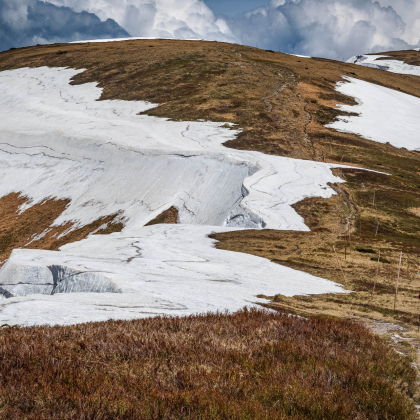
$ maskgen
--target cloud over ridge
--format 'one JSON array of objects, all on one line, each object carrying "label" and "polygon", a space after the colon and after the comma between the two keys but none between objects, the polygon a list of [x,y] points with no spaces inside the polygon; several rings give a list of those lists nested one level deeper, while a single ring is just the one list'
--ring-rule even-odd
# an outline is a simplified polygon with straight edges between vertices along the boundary
[{"label": "cloud over ridge", "polygon": [[[46,42],[82,39],[122,37],[124,32],[137,37],[155,37],[185,39],[202,39],[232,42],[290,53],[344,60],[355,54],[420,47],[420,0],[271,0],[265,6],[232,17],[216,16],[203,0],[51,0],[47,1],[29,0],[0,0],[0,50],[15,37],[23,46],[29,37],[38,37]],[[61,31],[51,21],[59,22],[66,21]],[[20,25],[21,20],[30,23],[29,27]]]},{"label": "cloud over ridge", "polygon": [[15,47],[28,46],[38,44],[66,42],[90,38],[115,38],[129,36],[128,32],[121,27],[112,19],[102,21],[94,14],[83,11],[79,13],[67,7],[58,7],[50,3],[34,0],[0,0],[0,51]]},{"label": "cloud over ridge", "polygon": [[[420,0],[381,0],[377,1],[369,0],[271,0],[266,6],[231,18],[228,23],[236,37],[240,39],[242,43],[255,46],[257,42],[259,47],[291,53],[323,57],[341,60],[356,54],[390,50],[414,48],[420,42],[420,31],[413,31],[413,26],[418,25],[420,30]],[[398,10],[404,13],[403,18],[391,5],[397,5]],[[405,13],[409,5],[411,14]],[[410,19],[410,26],[406,23],[404,19]],[[385,2],[386,6],[382,6],[380,2]],[[400,5],[405,2],[404,8]]]},{"label": "cloud over ridge", "polygon": [[222,41],[237,41],[233,35],[225,20],[216,17],[210,8],[201,0],[73,0],[49,0],[52,4],[71,7],[76,11],[86,10],[96,14],[102,19],[112,18],[133,36],[140,37],[155,37],[189,39],[203,39]]}]

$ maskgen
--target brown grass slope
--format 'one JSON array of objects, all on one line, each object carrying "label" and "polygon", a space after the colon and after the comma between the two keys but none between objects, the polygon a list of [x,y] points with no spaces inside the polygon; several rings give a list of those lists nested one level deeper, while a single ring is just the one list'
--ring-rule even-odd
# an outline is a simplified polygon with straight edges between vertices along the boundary
[{"label": "brown grass slope", "polygon": [[[401,51],[396,51],[373,54],[376,55],[384,55],[396,60],[405,62],[407,64],[411,65],[420,66],[420,52],[416,50],[405,50]],[[381,58],[377,60],[386,60],[390,58],[388,58]]]},{"label": "brown grass slope", "polygon": [[324,318],[303,319],[278,313],[250,310],[231,315],[215,314],[177,318],[157,318],[126,322],[112,322],[63,327],[3,328],[0,335],[0,417],[6,419],[209,419],[395,419],[407,420],[417,418],[413,404],[409,398],[415,391],[416,374],[405,358],[397,354],[380,339],[358,324]]},{"label": "brown grass slope", "polygon": [[149,226],[157,224],[176,224],[178,219],[178,209],[177,209],[173,206],[168,209],[164,211],[158,216],[154,219],[147,223],[145,226]]},{"label": "brown grass slope", "polygon": [[[183,120],[203,119],[234,122],[243,130],[239,137],[226,146],[298,158],[345,163],[391,173],[390,177],[354,169],[337,171],[348,183],[334,186],[338,194],[329,200],[307,199],[295,206],[313,232],[244,231],[215,236],[221,248],[260,255],[279,263],[343,283],[356,292],[351,295],[291,298],[273,296],[273,305],[304,314],[325,313],[350,318],[394,319],[413,325],[418,311],[417,292],[420,288],[419,272],[420,192],[419,154],[366,140],[356,135],[338,133],[323,126],[338,116],[337,103],[354,104],[354,100],[337,93],[333,87],[345,74],[420,97],[420,79],[322,59],[306,59],[242,46],[208,42],[141,40],[113,43],[39,46],[0,53],[0,71],[21,67],[62,66],[88,69],[74,78],[73,83],[97,82],[103,89],[102,99],[146,100],[161,104],[148,114]],[[257,313],[243,313],[235,315],[104,323],[62,328],[6,328],[1,331],[0,383],[0,415],[7,418],[329,418],[415,418],[408,397],[414,393],[415,374],[406,361],[355,323],[322,318],[297,319]],[[6,254],[31,231],[41,233],[41,221],[27,212],[26,228],[14,231],[14,241],[7,242],[4,232],[10,232],[14,225],[6,223],[0,236]],[[399,250],[405,253],[397,311],[392,310],[392,295]],[[379,249],[383,256],[375,298],[369,298],[376,268],[374,260]],[[122,224],[114,222],[111,214],[105,233],[121,230]],[[158,219],[173,222],[175,211]],[[78,240],[78,235],[62,238],[62,242]],[[332,244],[337,248],[339,260],[334,259]],[[49,248],[53,245],[47,241],[36,246]],[[103,222],[91,228],[95,231]]]},{"label": "brown grass slope", "polygon": [[[73,83],[97,82],[103,89],[102,99],[147,100],[160,103],[159,107],[149,110],[148,114],[175,119],[204,119],[234,122],[243,130],[237,139],[226,143],[228,147],[257,150],[265,153],[330,162],[339,162],[361,167],[380,170],[393,176],[388,176],[357,170],[336,171],[347,183],[333,186],[339,195],[328,200],[312,199],[298,203],[295,207],[312,229],[312,233],[298,234],[294,232],[238,232],[215,236],[220,240],[219,247],[264,256],[276,262],[347,284],[349,288],[360,292],[359,304],[383,308],[388,315],[397,317],[413,324],[417,318],[417,294],[420,289],[418,257],[420,252],[419,242],[420,222],[420,190],[419,153],[369,141],[356,135],[340,133],[323,127],[343,113],[336,108],[337,103],[353,104],[354,100],[334,91],[335,85],[345,74],[420,97],[420,77],[400,75],[350,64],[316,58],[308,59],[241,46],[221,43],[160,40],[136,40],[123,42],[39,46],[0,53],[0,70],[41,66],[65,66],[88,69],[75,77]],[[380,250],[391,265],[381,264],[378,293],[372,304],[366,299],[373,285],[376,269],[373,256],[357,253],[356,247],[369,247],[376,253]],[[402,301],[398,303],[403,316],[393,313],[392,286],[396,276],[396,262],[401,249],[404,253]],[[415,51],[388,54],[415,64],[420,54]],[[346,316],[354,317],[353,302],[347,306]],[[336,261],[332,249],[333,244],[338,250],[340,264]],[[61,244],[77,238],[63,237]],[[345,273],[345,279],[341,273],[340,263]],[[345,246],[349,255],[344,259]],[[363,312],[370,311],[363,305]]]},{"label": "brown grass slope", "polygon": [[85,226],[76,229],[59,239],[57,237],[73,226],[72,223],[52,227],[53,223],[66,208],[70,202],[67,200],[48,199],[41,203],[33,206],[23,212],[19,211],[21,206],[27,203],[27,197],[22,196],[17,193],[12,193],[0,198],[0,268],[9,257],[13,249],[22,248],[57,250],[63,245],[84,239],[92,232],[97,231],[97,233],[105,234],[123,230],[123,225],[120,223],[112,223],[117,215],[116,214],[101,218]]}]

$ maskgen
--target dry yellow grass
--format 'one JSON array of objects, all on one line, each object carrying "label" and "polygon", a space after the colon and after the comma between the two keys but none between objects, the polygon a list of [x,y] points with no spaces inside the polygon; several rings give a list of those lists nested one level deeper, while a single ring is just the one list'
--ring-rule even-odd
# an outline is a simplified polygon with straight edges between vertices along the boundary
[{"label": "dry yellow grass", "polygon": [[420,208],[408,208],[407,210],[411,213],[418,217],[420,217]]}]

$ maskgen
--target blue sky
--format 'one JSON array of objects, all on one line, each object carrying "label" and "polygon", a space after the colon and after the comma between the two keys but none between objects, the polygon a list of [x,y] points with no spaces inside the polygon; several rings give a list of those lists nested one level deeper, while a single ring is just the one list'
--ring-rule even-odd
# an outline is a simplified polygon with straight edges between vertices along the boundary
[{"label": "blue sky", "polygon": [[343,60],[359,54],[418,48],[420,44],[420,0],[203,0],[133,0],[0,0],[0,50],[31,45],[103,38],[134,37],[146,37],[188,39],[202,39],[236,43],[288,53]]},{"label": "blue sky", "polygon": [[205,0],[205,3],[213,10],[215,14],[222,14],[231,15],[231,16],[251,10],[252,10],[260,6],[265,5],[269,1],[263,0]]}]

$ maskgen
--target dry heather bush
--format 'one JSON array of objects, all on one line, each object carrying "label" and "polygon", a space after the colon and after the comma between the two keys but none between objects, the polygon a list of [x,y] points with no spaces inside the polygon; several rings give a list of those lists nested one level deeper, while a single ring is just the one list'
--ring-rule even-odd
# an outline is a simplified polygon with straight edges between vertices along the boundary
[{"label": "dry heather bush", "polygon": [[126,322],[93,323],[68,327],[3,328],[0,333],[0,417],[6,419],[298,419],[415,419],[415,410],[409,396],[414,391],[416,376],[408,362],[360,325],[347,321],[316,317],[308,319],[293,317],[278,313],[255,310],[244,310],[234,314],[211,314],[181,318],[156,318]]}]

